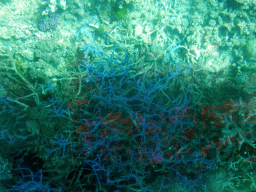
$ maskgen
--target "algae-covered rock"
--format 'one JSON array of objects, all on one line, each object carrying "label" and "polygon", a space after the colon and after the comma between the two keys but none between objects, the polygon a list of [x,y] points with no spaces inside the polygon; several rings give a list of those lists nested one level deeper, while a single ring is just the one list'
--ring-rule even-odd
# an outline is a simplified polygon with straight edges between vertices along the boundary
[{"label": "algae-covered rock", "polygon": [[252,39],[248,41],[247,41],[245,49],[246,53],[246,57],[249,59],[255,58],[256,56],[256,39]]}]

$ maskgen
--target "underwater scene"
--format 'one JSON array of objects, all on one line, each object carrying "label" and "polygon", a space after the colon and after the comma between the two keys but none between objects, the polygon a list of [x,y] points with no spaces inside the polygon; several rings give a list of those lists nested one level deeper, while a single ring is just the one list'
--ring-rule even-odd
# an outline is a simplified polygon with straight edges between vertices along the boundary
[{"label": "underwater scene", "polygon": [[243,192],[256,192],[256,0],[0,0],[0,192]]}]

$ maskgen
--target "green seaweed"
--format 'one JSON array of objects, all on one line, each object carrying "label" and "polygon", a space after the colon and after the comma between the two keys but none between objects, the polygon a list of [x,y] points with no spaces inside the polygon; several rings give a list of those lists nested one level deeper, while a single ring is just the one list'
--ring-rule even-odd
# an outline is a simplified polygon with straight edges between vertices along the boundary
[{"label": "green seaweed", "polygon": [[102,35],[106,32],[105,29],[104,25],[101,24],[96,31],[96,32],[98,35]]},{"label": "green seaweed", "polygon": [[122,20],[126,18],[127,14],[127,10],[124,6],[124,8],[120,8],[116,11],[115,16],[116,19],[118,20]]},{"label": "green seaweed", "polygon": [[26,69],[22,66],[22,64],[24,61],[24,59],[20,59],[18,60],[17,60],[16,64],[15,62],[16,70],[21,74],[25,74],[26,73]]}]

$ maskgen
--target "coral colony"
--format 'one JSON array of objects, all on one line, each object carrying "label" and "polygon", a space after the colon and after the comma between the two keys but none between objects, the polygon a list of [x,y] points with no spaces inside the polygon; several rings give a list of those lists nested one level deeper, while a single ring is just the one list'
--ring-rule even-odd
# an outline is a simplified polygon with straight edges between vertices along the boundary
[{"label": "coral colony", "polygon": [[0,10],[6,15],[1,17],[0,48],[0,191],[40,192],[159,192],[166,191],[171,192],[256,191],[256,148],[255,143],[256,139],[255,56],[256,46],[255,35],[255,2],[239,0],[229,1],[147,0],[80,0],[68,1],[64,0],[28,1],[17,0],[12,2],[0,1]]}]

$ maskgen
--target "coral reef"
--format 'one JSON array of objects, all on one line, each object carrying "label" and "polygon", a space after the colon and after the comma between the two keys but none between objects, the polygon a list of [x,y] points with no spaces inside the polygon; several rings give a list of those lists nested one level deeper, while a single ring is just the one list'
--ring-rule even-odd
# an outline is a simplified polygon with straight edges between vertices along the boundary
[{"label": "coral reef", "polygon": [[119,191],[255,191],[255,165],[256,155],[255,146],[256,107],[255,88],[256,77],[255,68],[256,2],[246,0],[225,1],[209,0],[180,1],[160,0],[62,0],[29,1],[16,0],[14,1],[0,1],[0,143],[0,191],[50,191],[54,192]]}]

